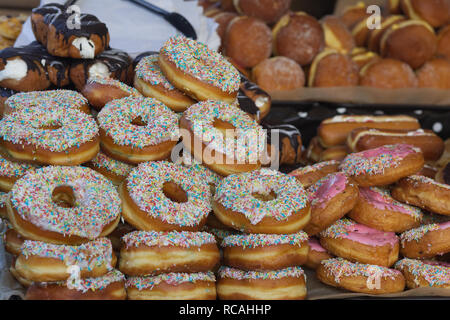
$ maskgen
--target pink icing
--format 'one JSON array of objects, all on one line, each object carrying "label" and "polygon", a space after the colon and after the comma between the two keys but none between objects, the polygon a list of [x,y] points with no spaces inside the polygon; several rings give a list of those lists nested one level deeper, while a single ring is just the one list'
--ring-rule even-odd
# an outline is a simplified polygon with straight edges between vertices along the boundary
[{"label": "pink icing", "polygon": [[309,195],[309,199],[313,202],[313,206],[317,206],[321,207],[325,206],[328,201],[333,198],[344,190],[345,190],[348,180],[345,174],[341,173],[333,173],[320,180],[308,190]]},{"label": "pink icing", "polygon": [[310,237],[308,241],[310,249],[318,252],[326,252],[326,251],[321,245],[318,239],[314,237]]},{"label": "pink icing", "polygon": [[439,224],[439,229],[445,229],[450,227],[450,221],[442,223]]},{"label": "pink icing", "polygon": [[360,188],[360,195],[368,202],[374,207],[381,210],[386,210],[404,213],[410,215],[412,210],[404,206],[397,204],[395,200],[387,195],[381,192],[377,192],[376,189],[370,188]]},{"label": "pink icing", "polygon": [[448,267],[450,267],[450,263],[445,262],[441,261],[425,260],[422,262],[429,265],[437,266]]},{"label": "pink icing", "polygon": [[359,242],[363,244],[374,246],[383,246],[388,244],[392,247],[398,242],[398,238],[394,232],[384,232],[356,223],[351,225],[345,226],[347,233],[340,236],[343,238],[348,239],[354,241]]},{"label": "pink icing", "polygon": [[364,151],[360,153],[361,156],[365,158],[374,158],[380,156],[384,154],[390,154],[395,157],[398,157],[403,158],[410,154],[415,152],[415,150],[412,146],[405,144],[396,144],[395,148],[384,146],[377,148]]}]

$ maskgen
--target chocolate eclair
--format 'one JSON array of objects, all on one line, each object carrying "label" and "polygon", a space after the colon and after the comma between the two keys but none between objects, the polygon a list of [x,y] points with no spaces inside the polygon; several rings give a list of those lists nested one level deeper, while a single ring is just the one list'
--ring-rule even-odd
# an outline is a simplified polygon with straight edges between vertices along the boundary
[{"label": "chocolate eclair", "polygon": [[255,120],[259,122],[267,115],[270,110],[271,104],[271,98],[269,94],[262,89],[256,84],[250,81],[248,78],[241,74],[241,81],[240,88],[238,92],[237,98],[239,106],[242,110],[251,115]]}]

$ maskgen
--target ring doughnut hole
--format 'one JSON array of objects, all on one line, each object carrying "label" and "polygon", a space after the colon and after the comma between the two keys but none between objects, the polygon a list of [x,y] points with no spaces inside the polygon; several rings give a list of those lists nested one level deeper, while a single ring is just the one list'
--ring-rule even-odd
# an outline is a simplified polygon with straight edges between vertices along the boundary
[{"label": "ring doughnut hole", "polygon": [[76,201],[76,197],[74,191],[72,187],[67,185],[64,185],[60,186],[56,186],[52,192],[52,201],[58,205],[59,206],[65,208],[73,208],[77,206]]},{"label": "ring doughnut hole", "polygon": [[179,203],[184,203],[188,202],[188,196],[186,191],[180,186],[176,183],[172,181],[167,181],[169,182],[164,182],[162,189],[165,196],[171,200],[171,201]]}]

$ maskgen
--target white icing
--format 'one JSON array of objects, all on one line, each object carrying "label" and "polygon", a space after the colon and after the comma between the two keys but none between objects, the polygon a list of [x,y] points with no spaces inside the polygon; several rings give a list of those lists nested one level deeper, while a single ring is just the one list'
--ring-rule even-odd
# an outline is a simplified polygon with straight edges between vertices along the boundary
[{"label": "white icing", "polygon": [[90,40],[85,37],[81,37],[77,38],[72,41],[72,45],[76,47],[80,52],[81,58],[86,59],[91,59],[95,57],[95,46],[94,42]]},{"label": "white icing", "polygon": [[26,76],[28,69],[27,70],[27,65],[22,59],[18,58],[11,60],[7,60],[6,64],[3,70],[0,71],[0,81],[5,80],[15,80],[19,81]]},{"label": "white icing", "polygon": [[109,78],[111,74],[108,67],[103,63],[101,62],[95,62],[89,69],[89,79],[96,77],[101,78]]}]

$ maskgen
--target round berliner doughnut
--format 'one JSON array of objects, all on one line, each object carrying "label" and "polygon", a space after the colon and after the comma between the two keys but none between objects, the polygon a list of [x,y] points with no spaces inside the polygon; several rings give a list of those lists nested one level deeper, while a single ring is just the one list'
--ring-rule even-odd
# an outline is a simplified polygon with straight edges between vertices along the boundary
[{"label": "round berliner doughnut", "polygon": [[99,150],[99,140],[98,127],[93,117],[79,110],[64,105],[57,108],[46,109],[38,107],[23,107],[16,111],[5,116],[0,122],[0,145],[9,157],[22,161],[40,164],[61,165],[78,165],[94,158]]},{"label": "round berliner doughnut", "polygon": [[88,79],[86,84],[81,91],[83,95],[89,102],[89,104],[97,110],[101,110],[104,106],[104,105],[113,100],[122,98],[130,96],[137,97],[141,97],[142,95],[136,89],[125,84],[115,79],[107,78],[92,77]]},{"label": "round berliner doughnut", "polygon": [[308,253],[307,262],[303,265],[309,268],[315,270],[319,266],[321,261],[324,260],[331,259],[332,255],[329,254],[326,249],[321,246],[319,240],[315,237],[309,237],[308,244],[310,248],[309,252]]},{"label": "round berliner doughnut", "polygon": [[187,272],[191,273],[200,272],[205,272],[212,269],[219,263],[220,257],[219,252],[214,235],[205,232],[173,231],[168,232],[146,231],[134,231],[123,236],[120,254],[120,260],[119,269],[124,273],[131,276],[155,275],[164,273],[179,272]]},{"label": "round berliner doughnut", "polygon": [[406,63],[414,69],[418,68],[433,57],[437,49],[437,38],[433,28],[424,21],[416,20],[408,20],[406,21],[394,23],[388,30],[386,30],[380,40],[380,53],[382,57],[397,59]]},{"label": "round berliner doughnut", "polygon": [[109,47],[109,35],[107,27],[94,15],[81,13],[77,15],[75,27],[70,25],[72,18],[72,12],[68,11],[64,5],[50,3],[37,8],[33,9],[31,22],[33,31],[36,37],[46,48],[51,55],[79,59],[91,59]]},{"label": "round berliner doughnut", "polygon": [[241,75],[241,83],[237,98],[239,108],[246,112],[258,122],[260,122],[269,113],[271,105],[271,96],[258,85],[248,80],[247,76]]},{"label": "round berliner doughnut", "polygon": [[350,53],[355,46],[355,42],[351,33],[347,27],[340,18],[336,16],[329,15],[324,17],[320,20],[324,33],[325,39],[325,43],[326,47],[334,49],[341,53],[345,54]]},{"label": "round berliner doughnut", "polygon": [[439,183],[432,179],[423,176],[413,175],[398,181],[392,190],[392,196],[398,200],[430,211],[436,213],[444,215],[450,215],[450,185]]},{"label": "round berliner doughnut", "polygon": [[7,214],[6,203],[9,195],[6,193],[0,191],[0,218],[6,219],[7,218]]},{"label": "round berliner doughnut", "polygon": [[419,148],[422,152],[426,161],[437,161],[441,156],[444,149],[444,141],[431,130],[425,130],[421,129],[413,130],[389,129],[361,128],[357,128],[352,130],[347,139],[347,145],[352,152],[358,152],[375,148],[385,145],[397,144],[399,143],[411,145]]},{"label": "round berliner doughnut", "polygon": [[308,235],[315,235],[327,228],[342,217],[354,207],[358,200],[358,196],[359,194],[357,185],[342,172],[338,172],[336,173],[331,173],[322,178],[308,188],[307,191],[308,197],[311,204],[311,219],[304,229]]},{"label": "round berliner doughnut", "polygon": [[327,229],[320,233],[320,242],[323,247],[333,254],[351,261],[356,262],[372,264],[388,267],[392,265],[398,260],[399,250],[399,239],[394,232],[383,232],[357,223],[349,219],[345,218],[338,221]]},{"label": "round berliner doughnut", "polygon": [[71,276],[70,269],[73,266],[78,267],[81,278],[92,278],[101,277],[113,269],[116,263],[116,258],[114,254],[110,240],[106,238],[99,238],[78,246],[60,245],[51,244],[40,241],[25,240],[21,248],[21,253],[17,258],[15,264],[15,269],[20,276],[31,281],[42,282],[50,282],[67,280]]},{"label": "round berliner doughnut", "polygon": [[397,181],[402,178],[418,172],[424,165],[424,159],[421,150],[410,145],[404,144],[396,144],[392,145],[386,145],[376,148],[348,155],[341,163],[339,169],[355,180],[359,186],[364,187],[388,185]]},{"label": "round berliner doughnut", "polygon": [[292,59],[282,56],[277,56],[263,61],[255,66],[252,70],[253,79],[261,88],[269,92],[291,90],[303,87],[305,84],[305,76],[301,67]]},{"label": "round berliner doughnut", "polygon": [[325,36],[321,25],[315,18],[303,12],[290,12],[283,16],[274,27],[272,32],[273,40],[273,49],[274,55],[278,55],[285,56],[292,59],[302,66],[309,65],[317,54],[321,51],[325,44]]},{"label": "round berliner doughnut", "polygon": [[450,60],[447,60],[439,58],[435,58],[426,62],[421,68],[416,71],[417,76],[418,80],[418,87],[431,88],[450,89]]},{"label": "round berliner doughnut", "polygon": [[70,79],[77,89],[81,91],[90,78],[106,78],[115,79],[127,84],[131,85],[133,81],[133,61],[127,53],[121,50],[109,48],[97,56],[93,59],[84,59],[72,60],[69,73]]},{"label": "round berliner doughnut", "polygon": [[385,89],[414,88],[418,86],[418,80],[413,70],[408,64],[401,61],[389,58],[378,59],[364,66],[360,71],[360,85],[363,86]]},{"label": "round berliner doughnut", "polygon": [[340,53],[334,49],[329,49],[327,48],[317,55],[314,59],[309,69],[308,86],[311,87],[329,87],[352,86],[358,85],[359,78],[358,73],[358,68],[356,64],[349,56]]},{"label": "round berliner doughnut", "polygon": [[272,52],[272,38],[271,29],[262,21],[254,17],[242,16],[237,16],[228,25],[225,35],[224,44],[224,50],[225,54],[233,59],[236,63],[245,68],[251,68],[268,58],[269,58]]},{"label": "round berliner doughnut", "polygon": [[18,91],[27,91],[44,90],[50,87],[52,84],[58,87],[64,86],[69,84],[69,73],[68,64],[65,60],[53,56],[48,53],[45,48],[35,41],[25,46],[17,47],[9,47],[0,51],[0,86]]},{"label": "round berliner doughnut", "polygon": [[50,243],[75,245],[83,243],[108,234],[117,226],[120,218],[120,198],[114,186],[100,174],[89,168],[79,167],[66,167],[48,166],[28,172],[16,182],[10,193],[10,197],[7,206],[9,220],[16,231],[26,238]]},{"label": "round berliner doughnut", "polygon": [[358,1],[355,5],[351,6],[349,6],[344,10],[340,16],[340,18],[343,22],[350,30],[359,22],[364,19],[368,17],[370,15],[367,13],[366,4],[362,1]]},{"label": "round berliner doughnut", "polygon": [[305,190],[302,186],[294,177],[269,169],[261,169],[246,173],[231,175],[223,179],[217,187],[212,206],[216,217],[224,224],[240,231],[250,233],[284,234],[295,233],[302,229],[310,221],[310,208]]},{"label": "round berliner doughnut", "polygon": [[305,299],[307,294],[306,283],[306,278],[303,270],[299,267],[289,267],[281,270],[265,271],[245,271],[230,267],[222,266],[219,270],[219,279],[217,283],[217,295],[220,300],[301,300]]},{"label": "round berliner doughnut", "polygon": [[193,174],[188,168],[165,161],[158,162],[145,162],[134,168],[120,186],[119,191],[122,201],[122,216],[128,223],[140,230],[146,230],[167,231],[171,230],[184,231],[198,231],[202,228],[211,209],[210,196],[211,198],[210,188],[207,181],[201,179],[200,175]]},{"label": "round berliner doughnut", "polygon": [[233,19],[238,16],[235,12],[228,12],[224,11],[226,12],[220,12],[213,17],[214,21],[218,24],[216,31],[221,41],[221,44],[218,50],[219,52],[223,52],[224,51],[224,47],[225,37],[228,26]]},{"label": "round berliner doughnut", "polygon": [[289,9],[291,5],[291,0],[234,0],[233,3],[236,10],[240,15],[243,15],[257,18],[263,21],[268,24],[272,24],[277,22]]},{"label": "round berliner doughnut", "polygon": [[437,223],[427,224],[417,228],[406,231],[400,235],[400,239],[401,247],[400,251],[403,256],[415,259],[424,259],[431,258],[438,255],[442,255],[450,251],[450,222],[444,222],[442,223]]},{"label": "round berliner doughnut", "polygon": [[190,107],[184,112],[180,120],[180,126],[183,145],[198,161],[220,175],[227,175],[235,173],[251,171],[260,168],[261,164],[261,160],[266,146],[266,134],[260,125],[247,114],[236,106],[219,101],[215,101],[209,100],[200,102]]},{"label": "round berliner doughnut", "polygon": [[60,107],[77,109],[87,114],[90,114],[89,102],[79,93],[73,90],[59,89],[57,90],[22,92],[17,93],[8,98],[5,102],[4,115],[6,115],[23,108],[28,108],[37,107],[51,111]]},{"label": "round berliner doughnut", "polygon": [[134,166],[111,158],[102,152],[100,151],[95,158],[88,162],[84,164],[86,166],[100,173],[110,180],[114,185],[118,186],[127,176]]},{"label": "round berliner doughnut", "polygon": [[374,52],[379,52],[380,48],[380,41],[385,32],[394,24],[407,20],[406,19],[403,15],[390,15],[392,16],[382,17],[381,19],[381,23],[379,27],[374,29],[370,31],[369,36],[368,34],[367,45],[368,49]]},{"label": "round berliner doughnut", "polygon": [[7,192],[11,190],[15,182],[20,178],[28,171],[36,168],[36,166],[28,163],[18,162],[11,161],[5,158],[0,154],[0,191]]},{"label": "round berliner doughnut", "polygon": [[448,185],[450,185],[450,161],[440,169],[439,170],[434,176],[431,176],[431,178],[435,178],[437,182]]},{"label": "round berliner doughnut", "polygon": [[406,286],[411,289],[422,287],[427,287],[450,288],[450,264],[443,262],[426,260],[426,261],[405,258],[395,263],[395,268],[403,273],[406,280]]},{"label": "round berliner doughnut", "polygon": [[445,59],[450,60],[450,23],[448,26],[444,27],[440,30],[438,34],[437,47],[436,55]]},{"label": "round berliner doughnut", "polygon": [[303,265],[307,260],[309,248],[308,243],[308,236],[303,230],[292,234],[241,234],[231,235],[227,237],[220,243],[223,250],[223,265],[225,265],[243,270],[254,271],[265,271],[281,269]]},{"label": "round berliner doughnut", "polygon": [[318,129],[318,138],[322,146],[326,148],[333,146],[345,144],[348,136],[352,130],[363,127],[369,128],[388,129],[397,128],[395,129],[412,130],[420,129],[420,124],[418,120],[410,116],[403,115],[385,116],[355,115],[338,115],[331,118],[326,119],[322,121]]},{"label": "round berliner doughnut", "polygon": [[152,98],[136,97],[125,97],[125,98],[114,100],[106,104],[99,113],[97,117],[100,129],[100,144],[103,152],[114,159],[132,164],[136,164],[146,161],[166,159],[170,154],[172,149],[178,141],[179,137],[178,118],[176,114],[162,103],[157,100]]},{"label": "round berliner doughnut", "polygon": [[160,49],[158,64],[163,74],[172,85],[196,100],[220,100],[228,102],[234,102],[238,93],[240,82],[240,78],[239,73],[233,65],[226,59],[218,53],[210,49],[203,43],[192,40],[180,35],[169,39]]},{"label": "round berliner doughnut", "polygon": [[350,153],[351,153],[346,145],[342,145],[340,146],[334,146],[327,148],[321,152],[319,160],[320,162],[336,160],[334,161],[341,161]]},{"label": "round berliner doughnut", "polygon": [[322,178],[329,174],[334,173],[338,171],[339,163],[341,162],[334,160],[329,161],[321,162],[315,164],[299,168],[298,168],[288,174],[294,176],[298,180],[299,180],[303,187],[307,188],[314,184]]},{"label": "round berliner doughnut", "polygon": [[216,300],[216,292],[215,275],[211,272],[201,273],[168,273],[155,276],[141,277],[129,277],[126,282],[126,287],[129,300]]},{"label": "round berliner doughnut", "polygon": [[51,282],[45,283],[33,282],[27,290],[25,297],[26,300],[125,300],[127,296],[125,288],[125,278],[123,274],[116,270],[113,270],[108,273],[100,277],[92,278],[80,279],[79,283],[74,284],[65,282]]},{"label": "round berliner doughnut", "polygon": [[357,263],[353,263],[341,258],[332,258],[334,259],[322,260],[316,271],[317,278],[322,282],[328,285],[348,290],[353,292],[357,292],[371,294],[385,294],[402,292],[405,287],[405,279],[401,272],[397,270],[375,265]]},{"label": "round berliner doughnut", "polygon": [[423,20],[430,24],[432,27],[437,28],[445,25],[450,23],[450,1],[446,0],[430,0],[426,1],[414,0],[402,0],[401,5],[403,12],[411,19],[419,20]]},{"label": "round berliner doughnut", "polygon": [[166,79],[158,65],[159,54],[154,54],[142,58],[135,68],[135,72],[134,85],[144,96],[154,98],[162,102],[174,111],[177,112],[182,112],[188,108],[191,105],[195,103],[195,101],[185,94],[177,89]]},{"label": "round berliner doughnut", "polygon": [[3,239],[5,247],[5,250],[14,256],[19,256],[21,252],[21,249],[22,245],[26,239],[20,235],[17,231],[12,228],[12,226],[9,226],[4,234]]},{"label": "round berliner doughnut", "polygon": [[357,222],[378,230],[383,231],[402,232],[417,227],[421,224],[423,217],[421,210],[415,207],[410,206],[397,201],[392,197],[389,190],[374,187],[366,188],[359,188],[360,194],[359,198],[354,208],[349,212],[348,216]]}]

